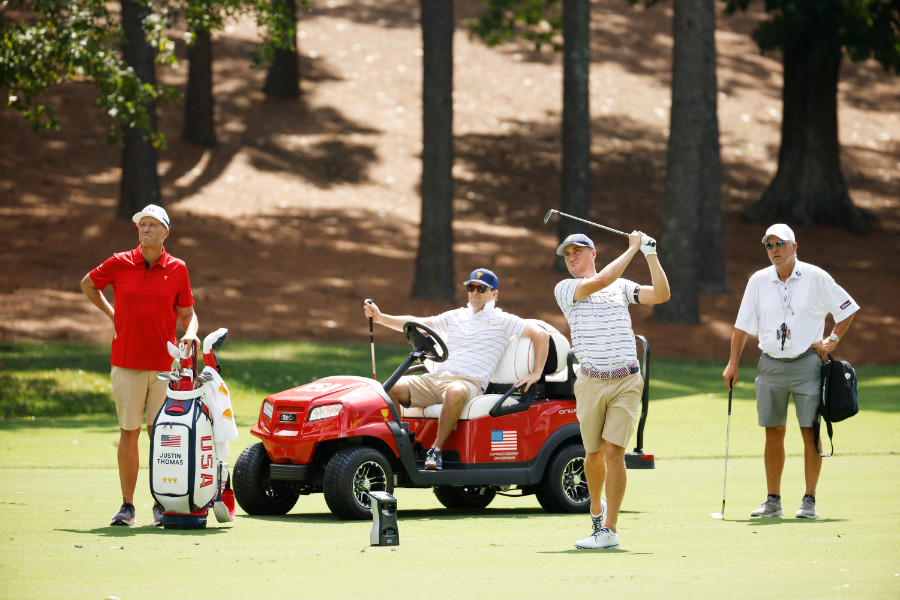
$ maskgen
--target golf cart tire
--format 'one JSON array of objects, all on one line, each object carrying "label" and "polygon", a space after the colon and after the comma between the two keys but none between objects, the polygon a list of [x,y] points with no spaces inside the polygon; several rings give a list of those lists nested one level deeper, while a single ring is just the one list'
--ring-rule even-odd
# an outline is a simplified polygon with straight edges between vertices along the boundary
[{"label": "golf cart tire", "polygon": [[323,483],[323,490],[326,503],[333,514],[342,520],[356,520],[371,519],[371,499],[368,495],[368,491],[382,491],[389,494],[393,493],[394,483],[393,469],[384,454],[373,448],[366,446],[351,446],[338,451],[328,462],[325,469]]},{"label": "golf cart tire", "polygon": [[540,504],[548,513],[580,513],[587,512],[590,508],[590,499],[584,469],[585,450],[582,444],[577,442],[570,442],[561,446],[550,459],[543,478],[537,487],[535,493]]},{"label": "golf cart tire", "polygon": [[242,452],[235,463],[232,476],[235,498],[242,509],[249,515],[284,515],[293,508],[299,497],[299,492],[295,492],[285,483],[271,480],[269,470],[271,462],[263,444],[259,442],[248,447]]},{"label": "golf cart tire", "polygon": [[434,491],[435,495],[440,503],[448,509],[467,510],[471,510],[482,509],[486,507],[492,502],[496,495],[496,491],[492,488],[484,486],[435,486]]}]

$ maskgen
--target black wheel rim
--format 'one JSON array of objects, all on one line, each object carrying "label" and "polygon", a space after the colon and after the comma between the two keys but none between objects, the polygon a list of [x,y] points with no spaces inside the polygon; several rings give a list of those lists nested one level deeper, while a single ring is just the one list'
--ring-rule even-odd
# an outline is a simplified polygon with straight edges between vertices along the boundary
[{"label": "black wheel rim", "polygon": [[574,504],[581,504],[589,500],[589,493],[586,478],[584,471],[584,459],[580,457],[571,460],[567,463],[563,471],[562,482],[563,493],[568,500]]}]

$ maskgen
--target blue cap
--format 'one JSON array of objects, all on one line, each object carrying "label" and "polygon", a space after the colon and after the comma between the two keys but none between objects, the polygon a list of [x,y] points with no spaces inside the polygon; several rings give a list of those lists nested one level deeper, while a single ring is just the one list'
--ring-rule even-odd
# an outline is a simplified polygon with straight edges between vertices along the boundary
[{"label": "blue cap", "polygon": [[476,269],[470,273],[469,279],[463,282],[465,286],[471,283],[478,283],[486,285],[494,290],[498,290],[498,286],[499,284],[497,276],[491,271],[487,269]]},{"label": "blue cap", "polygon": [[562,243],[558,247],[556,252],[558,256],[563,256],[565,247],[572,244],[584,247],[588,247],[593,250],[595,250],[594,244],[590,238],[583,234],[572,234],[565,238]]}]

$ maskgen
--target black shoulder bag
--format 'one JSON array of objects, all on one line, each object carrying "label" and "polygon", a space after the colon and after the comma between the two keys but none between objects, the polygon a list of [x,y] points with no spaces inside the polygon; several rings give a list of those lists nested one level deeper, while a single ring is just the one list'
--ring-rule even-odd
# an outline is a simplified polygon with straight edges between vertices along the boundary
[{"label": "black shoulder bag", "polygon": [[[857,378],[854,368],[846,361],[835,361],[829,353],[827,362],[821,365],[821,388],[818,414],[813,425],[814,433],[814,444],[821,457],[828,457],[833,455],[833,432],[832,423],[839,422],[858,414],[857,387]],[[824,419],[831,446],[831,451],[828,455],[819,451],[820,427],[820,419]]]}]

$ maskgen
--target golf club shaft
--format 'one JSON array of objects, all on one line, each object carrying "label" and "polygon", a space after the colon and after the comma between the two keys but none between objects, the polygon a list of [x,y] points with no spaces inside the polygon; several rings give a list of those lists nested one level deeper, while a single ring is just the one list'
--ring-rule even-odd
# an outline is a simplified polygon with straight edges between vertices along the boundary
[{"label": "golf club shaft", "polygon": [[553,209],[551,209],[544,218],[545,225],[548,221],[550,216],[555,213],[573,220],[579,221],[592,226],[599,228],[627,237],[630,235],[626,233],[579,217],[578,217]]},{"label": "golf club shaft", "polygon": [[[375,350],[374,339],[374,335],[373,318],[369,317],[368,322],[369,320],[370,338],[371,354],[373,374],[373,379],[377,380],[376,371]],[[367,304],[372,304],[372,300],[366,300]]]},{"label": "golf club shaft", "polygon": [[725,473],[723,481],[723,494],[722,513],[723,519],[725,512],[725,504],[727,484],[727,467],[729,450],[730,434],[730,422],[732,406],[732,395],[733,381],[730,390],[729,388],[728,410],[726,438],[725,461]]}]

